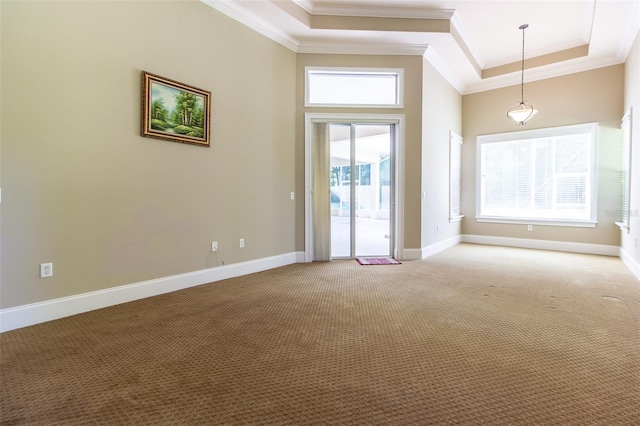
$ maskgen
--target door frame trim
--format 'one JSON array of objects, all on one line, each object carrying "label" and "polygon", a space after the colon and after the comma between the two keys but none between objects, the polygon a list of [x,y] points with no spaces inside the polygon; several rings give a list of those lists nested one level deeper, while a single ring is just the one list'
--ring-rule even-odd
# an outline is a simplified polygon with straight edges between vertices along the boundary
[{"label": "door frame trim", "polygon": [[313,162],[311,140],[311,129],[313,123],[348,123],[369,124],[394,124],[396,130],[393,156],[394,164],[394,197],[393,201],[394,229],[394,239],[393,256],[400,260],[404,259],[404,165],[405,161],[404,150],[405,114],[371,114],[327,113],[305,113],[305,243],[304,258],[305,262],[311,262],[313,258],[313,234],[312,229],[313,217],[311,205],[312,199],[312,168]]}]

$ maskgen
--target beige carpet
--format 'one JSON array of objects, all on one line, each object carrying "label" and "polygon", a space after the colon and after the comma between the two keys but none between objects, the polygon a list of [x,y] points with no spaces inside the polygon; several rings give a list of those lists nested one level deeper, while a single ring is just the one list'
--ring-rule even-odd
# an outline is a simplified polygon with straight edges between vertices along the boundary
[{"label": "beige carpet", "polygon": [[640,425],[640,284],[617,258],[462,244],[427,259],[393,266],[360,266],[355,260],[290,266],[113,307],[1,334],[1,425],[191,425],[246,424],[293,425],[423,425],[427,424],[580,425]]}]

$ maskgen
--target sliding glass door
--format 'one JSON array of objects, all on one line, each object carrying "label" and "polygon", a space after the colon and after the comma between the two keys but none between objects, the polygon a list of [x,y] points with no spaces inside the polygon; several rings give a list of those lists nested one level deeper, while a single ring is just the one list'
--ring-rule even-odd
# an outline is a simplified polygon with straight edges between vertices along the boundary
[{"label": "sliding glass door", "polygon": [[361,256],[392,256],[393,241],[392,228],[392,187],[391,158],[394,130],[394,124],[359,124],[331,123],[328,130],[329,150],[329,177],[331,258],[351,258]]}]

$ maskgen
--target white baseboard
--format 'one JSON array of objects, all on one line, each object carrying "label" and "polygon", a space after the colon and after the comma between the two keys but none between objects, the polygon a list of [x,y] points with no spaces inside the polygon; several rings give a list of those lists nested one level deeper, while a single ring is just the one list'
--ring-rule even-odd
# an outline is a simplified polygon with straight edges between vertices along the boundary
[{"label": "white baseboard", "polygon": [[181,274],[107,289],[25,305],[0,310],[0,332],[7,331],[119,304],[175,291],[208,283],[249,274],[292,264],[304,258],[304,253],[294,252],[286,254]]},{"label": "white baseboard", "polygon": [[461,235],[455,236],[419,249],[404,249],[402,252],[402,256],[401,260],[411,261],[424,259],[437,253],[454,246],[461,242]]},{"label": "white baseboard", "polygon": [[523,248],[537,249],[580,253],[613,256],[620,257],[620,247],[608,245],[556,241],[516,238],[462,234],[461,238],[461,242],[468,243],[494,245]]},{"label": "white baseboard", "polygon": [[454,246],[462,242],[461,235],[458,235],[447,239],[430,245],[422,248],[421,253],[421,258],[424,259],[437,253]]},{"label": "white baseboard", "polygon": [[408,261],[419,260],[421,259],[422,250],[420,249],[402,249],[402,254],[398,260],[404,261]]},{"label": "white baseboard", "polygon": [[635,276],[640,281],[640,264],[634,259],[631,256],[627,251],[621,248],[620,251],[620,258],[622,261]]},{"label": "white baseboard", "polygon": [[306,259],[305,252],[303,251],[301,252],[295,252],[296,258],[296,262],[294,263],[308,263]]}]

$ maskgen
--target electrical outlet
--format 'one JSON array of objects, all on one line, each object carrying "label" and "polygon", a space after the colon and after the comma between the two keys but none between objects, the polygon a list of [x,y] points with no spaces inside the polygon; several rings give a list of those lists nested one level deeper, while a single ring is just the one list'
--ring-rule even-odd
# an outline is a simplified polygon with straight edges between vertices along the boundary
[{"label": "electrical outlet", "polygon": [[245,241],[242,237],[240,240],[239,238],[239,248],[244,248],[245,246]]},{"label": "electrical outlet", "polygon": [[533,230],[533,226],[531,225],[527,225],[527,231],[531,231]]},{"label": "electrical outlet", "polygon": [[54,276],[53,275],[53,268],[52,263],[42,263],[44,264],[40,264],[40,278],[45,278]]},{"label": "electrical outlet", "polygon": [[290,199],[293,200],[295,199],[295,194],[296,193],[292,192],[290,194]]},{"label": "electrical outlet", "polygon": [[211,247],[211,251],[213,252],[217,252],[218,250],[218,243],[219,242],[215,241],[213,243],[212,241]]}]

